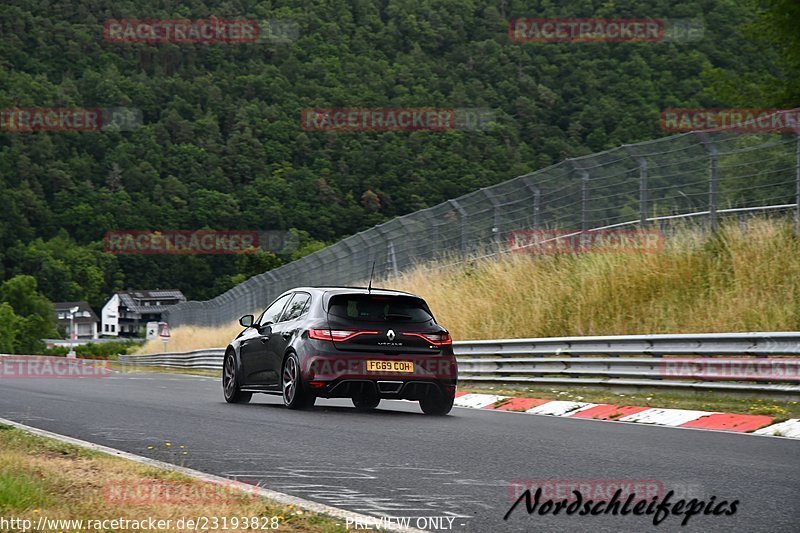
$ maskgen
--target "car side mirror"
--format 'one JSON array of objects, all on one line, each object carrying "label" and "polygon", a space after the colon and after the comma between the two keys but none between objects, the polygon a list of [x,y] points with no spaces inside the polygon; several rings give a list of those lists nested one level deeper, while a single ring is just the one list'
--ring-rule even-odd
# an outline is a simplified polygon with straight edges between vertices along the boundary
[{"label": "car side mirror", "polygon": [[250,314],[241,317],[239,320],[240,325],[246,328],[248,328],[252,326],[254,322],[254,316]]},{"label": "car side mirror", "polygon": [[262,326],[258,328],[259,333],[264,336],[270,336],[272,333],[272,328],[270,324],[268,324]]}]

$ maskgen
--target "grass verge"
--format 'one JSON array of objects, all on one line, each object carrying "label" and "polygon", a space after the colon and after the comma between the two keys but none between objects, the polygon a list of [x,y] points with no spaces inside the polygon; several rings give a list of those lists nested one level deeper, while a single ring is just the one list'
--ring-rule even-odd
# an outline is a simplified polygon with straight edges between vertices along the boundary
[{"label": "grass verge", "polygon": [[[338,533],[347,531],[340,520],[305,512],[295,507],[275,504],[257,496],[215,486],[178,473],[161,470],[27,433],[12,427],[0,425],[0,516],[31,520],[36,525],[41,516],[51,520],[145,520],[152,517],[158,520],[172,520],[173,525],[182,517],[228,517],[229,532],[245,528],[230,528],[232,517],[262,517],[267,520],[277,517],[278,531],[289,531],[323,533]],[[62,524],[46,530],[87,531],[86,524],[79,528],[73,525]],[[106,528],[101,530],[152,531],[146,528]],[[174,525],[168,530],[180,530]]]}]

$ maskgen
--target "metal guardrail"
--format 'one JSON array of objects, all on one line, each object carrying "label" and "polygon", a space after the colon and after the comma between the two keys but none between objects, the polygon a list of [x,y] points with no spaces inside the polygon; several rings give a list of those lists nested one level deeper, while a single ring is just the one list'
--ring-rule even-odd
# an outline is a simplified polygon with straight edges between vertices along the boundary
[{"label": "metal guardrail", "polygon": [[153,366],[173,368],[186,368],[216,370],[221,370],[223,364],[224,348],[208,349],[196,350],[188,352],[173,352],[160,354],[138,355],[120,355],[118,362],[123,365],[142,366]]},{"label": "metal guardrail", "polygon": [[[459,369],[459,381],[492,384],[538,384],[630,388],[652,387],[736,392],[775,393],[800,397],[800,358],[786,358],[800,354],[800,332],[756,332],[752,333],[643,335],[484,340],[454,342]],[[222,368],[223,347],[189,352],[146,355],[120,355],[119,363],[126,365],[196,368],[218,370]]]},{"label": "metal guardrail", "polygon": [[583,356],[606,355],[614,356],[625,355],[646,355],[657,357],[665,355],[726,356],[800,355],[800,332],[751,332],[745,333],[660,334],[644,335],[597,336],[533,338],[463,341],[453,343],[458,356],[505,356],[526,354]]}]

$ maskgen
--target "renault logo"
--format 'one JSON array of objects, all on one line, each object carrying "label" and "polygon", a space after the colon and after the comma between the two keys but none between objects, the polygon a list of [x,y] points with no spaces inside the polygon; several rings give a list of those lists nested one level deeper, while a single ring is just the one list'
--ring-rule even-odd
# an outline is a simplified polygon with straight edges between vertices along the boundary
[{"label": "renault logo", "polygon": [[387,337],[389,341],[393,341],[394,340],[396,336],[395,332],[391,329],[387,331]]}]

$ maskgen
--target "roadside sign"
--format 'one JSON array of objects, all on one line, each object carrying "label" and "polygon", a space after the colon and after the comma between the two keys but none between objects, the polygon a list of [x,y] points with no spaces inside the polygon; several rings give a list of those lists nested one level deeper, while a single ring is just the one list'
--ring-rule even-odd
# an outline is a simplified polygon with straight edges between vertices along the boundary
[{"label": "roadside sign", "polygon": [[146,339],[151,340],[157,338],[159,335],[160,330],[159,326],[159,322],[151,321],[146,323]]},{"label": "roadside sign", "polygon": [[169,328],[168,323],[164,322],[159,323],[160,331],[159,336],[163,342],[164,348],[164,352],[166,352],[170,336],[170,332]]}]

